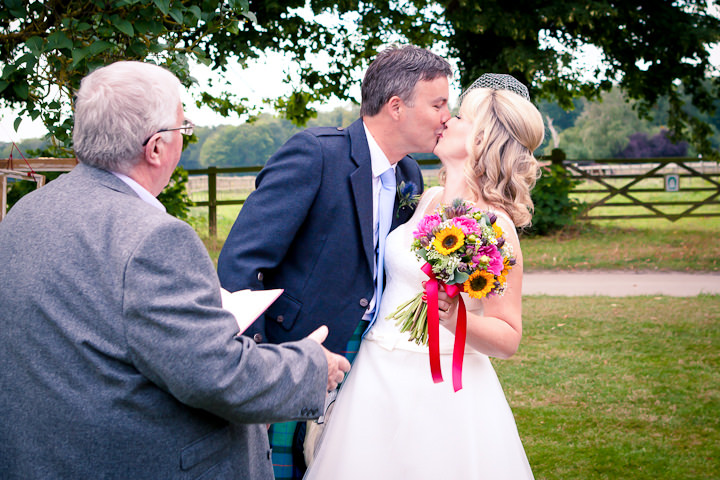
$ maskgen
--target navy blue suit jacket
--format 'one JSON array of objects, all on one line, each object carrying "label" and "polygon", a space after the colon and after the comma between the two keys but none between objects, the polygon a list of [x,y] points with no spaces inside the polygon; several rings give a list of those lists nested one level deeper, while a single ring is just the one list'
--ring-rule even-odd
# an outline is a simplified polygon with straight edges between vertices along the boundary
[{"label": "navy blue suit jacket", "polygon": [[[256,189],[248,198],[240,212],[219,256],[218,275],[224,288],[231,290],[284,288],[284,293],[246,333],[264,341],[277,343],[304,337],[321,325],[328,325],[330,333],[324,345],[333,352],[342,352],[362,317],[373,294],[373,273],[374,265],[372,179],[370,154],[362,121],[360,118],[347,128],[311,128],[295,135],[272,156],[256,179]],[[398,163],[396,171],[397,182],[414,182],[422,193],[423,183],[420,168],[412,158],[406,156]],[[392,229],[410,219],[414,209],[405,207],[398,212],[397,197]]]}]

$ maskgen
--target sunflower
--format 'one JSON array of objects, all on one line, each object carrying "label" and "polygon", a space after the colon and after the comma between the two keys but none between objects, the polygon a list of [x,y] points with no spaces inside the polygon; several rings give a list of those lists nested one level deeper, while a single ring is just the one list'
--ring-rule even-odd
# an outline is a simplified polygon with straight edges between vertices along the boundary
[{"label": "sunflower", "polygon": [[472,274],[464,284],[464,291],[468,293],[472,297],[479,299],[485,297],[493,288],[495,280],[495,276],[490,272],[478,270]]},{"label": "sunflower", "polygon": [[455,226],[450,226],[437,234],[433,242],[433,245],[438,252],[444,255],[448,255],[463,246],[464,242],[465,236],[461,229]]}]

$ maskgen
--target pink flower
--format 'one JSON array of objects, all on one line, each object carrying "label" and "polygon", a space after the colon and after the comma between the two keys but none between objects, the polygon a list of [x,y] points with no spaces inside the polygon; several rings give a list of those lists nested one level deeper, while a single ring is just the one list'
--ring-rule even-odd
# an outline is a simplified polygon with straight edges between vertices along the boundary
[{"label": "pink flower", "polygon": [[433,229],[439,225],[442,221],[439,215],[435,214],[431,214],[423,217],[418,224],[416,231],[413,234],[414,238],[418,239],[431,236]]},{"label": "pink flower", "polygon": [[489,245],[480,247],[472,260],[474,264],[487,265],[487,270],[494,275],[501,275],[503,268],[503,260],[500,251],[493,245]]},{"label": "pink flower", "polygon": [[459,217],[453,217],[452,221],[454,225],[461,229],[466,236],[475,233],[481,233],[477,222],[475,219],[462,216]]}]

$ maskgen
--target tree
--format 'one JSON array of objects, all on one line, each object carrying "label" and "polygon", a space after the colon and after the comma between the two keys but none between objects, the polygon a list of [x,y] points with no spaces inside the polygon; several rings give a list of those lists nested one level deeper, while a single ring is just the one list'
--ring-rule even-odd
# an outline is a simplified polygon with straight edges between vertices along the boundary
[{"label": "tree", "polygon": [[[290,52],[301,64],[301,85],[289,104],[300,104],[335,94],[344,99],[354,82],[353,73],[361,72],[383,43],[399,40],[423,46],[437,46],[458,61],[462,85],[468,85],[482,73],[492,71],[512,74],[531,87],[533,98],[555,100],[565,109],[571,108],[573,98],[583,96],[591,100],[617,83],[633,99],[640,115],[647,118],[662,97],[668,98],[670,130],[691,140],[699,150],[708,152],[711,132],[707,123],[689,114],[681,92],[688,94],[694,106],[702,112],[714,111],[713,100],[720,95],[720,79],[712,72],[707,46],[720,41],[720,20],[709,12],[711,0],[669,0],[583,1],[518,0],[514,2],[458,0],[411,0],[406,2],[342,0],[308,0],[308,5],[318,20],[311,22],[298,1],[272,2],[253,1],[250,8],[258,13],[258,25],[250,25],[251,29],[263,29],[261,49],[271,44],[269,38],[277,39],[274,47]],[[572,52],[585,45],[597,46],[603,57],[602,66],[596,73],[577,65]],[[329,61],[329,68],[321,73],[313,56],[321,52]],[[337,14],[342,22],[322,22],[322,14]],[[248,31],[240,31],[241,42],[253,42],[255,37]],[[590,77],[585,73],[595,73],[599,80]]]},{"label": "tree", "polygon": [[659,133],[650,138],[646,133],[635,133],[630,136],[628,145],[616,156],[620,158],[683,157],[687,156],[688,144],[685,142],[674,143],[669,137],[669,133],[666,129],[662,129]]},{"label": "tree", "polygon": [[[245,62],[268,52],[283,52],[299,66],[298,77],[287,78],[295,90],[286,98],[269,99],[287,118],[302,126],[317,115],[308,105],[334,96],[350,100],[350,91],[383,43],[404,42],[430,47],[458,61],[461,85],[467,85],[481,73],[491,71],[511,73],[528,85],[535,100],[548,99],[569,110],[575,97],[593,99],[618,84],[635,103],[639,115],[650,116],[661,98],[667,98],[669,131],[690,140],[700,152],[708,153],[712,130],[706,119],[694,113],[716,115],[715,98],[720,97],[720,80],[709,64],[708,46],[720,42],[720,19],[710,11],[713,0],[626,0],[622,2],[567,0],[519,0],[514,2],[467,0],[225,0],[51,0],[44,2],[25,0],[2,0],[7,8],[0,9],[0,61],[4,66],[0,79],[0,100],[33,116],[41,115],[52,132],[59,135],[69,130],[69,98],[79,79],[93,67],[120,58],[149,59],[168,66],[189,84],[188,61],[196,58],[223,74],[230,58]],[[234,97],[227,91],[214,97],[205,91],[197,100],[224,114],[252,110],[247,100]],[[596,72],[579,64],[572,53],[587,45],[598,48],[604,60]],[[689,98],[697,113],[688,108],[685,98]]]},{"label": "tree", "polygon": [[[234,51],[219,49],[223,37],[230,38],[246,22],[255,18],[248,10],[247,0],[188,0],[183,2],[170,0],[54,0],[46,1],[2,0],[4,5],[0,10],[0,105],[15,109],[18,113],[16,128],[24,114],[34,119],[40,117],[50,133],[69,146],[72,126],[71,98],[82,77],[97,67],[119,60],[147,60],[163,65],[176,74],[187,87],[193,82],[189,70],[189,59],[221,66]],[[216,97],[204,92],[201,100],[219,111],[244,113],[246,108],[234,100],[230,94],[224,92]]]},{"label": "tree", "polygon": [[575,159],[586,159],[609,158],[614,157],[628,145],[630,135],[637,133],[653,134],[661,128],[638,117],[633,111],[625,94],[617,88],[609,92],[602,94],[596,102],[587,103],[573,126],[561,132],[559,146],[564,151],[568,158]]}]

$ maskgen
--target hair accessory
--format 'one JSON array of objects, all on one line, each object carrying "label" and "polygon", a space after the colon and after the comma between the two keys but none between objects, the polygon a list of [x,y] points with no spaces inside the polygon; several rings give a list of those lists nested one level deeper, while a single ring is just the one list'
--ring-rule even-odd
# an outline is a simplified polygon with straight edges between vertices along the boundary
[{"label": "hair accessory", "polygon": [[507,74],[485,73],[478,78],[475,82],[462,93],[459,99],[460,104],[465,95],[471,90],[477,88],[490,88],[496,90],[508,90],[519,95],[529,101],[530,99],[528,88],[512,76]]}]

